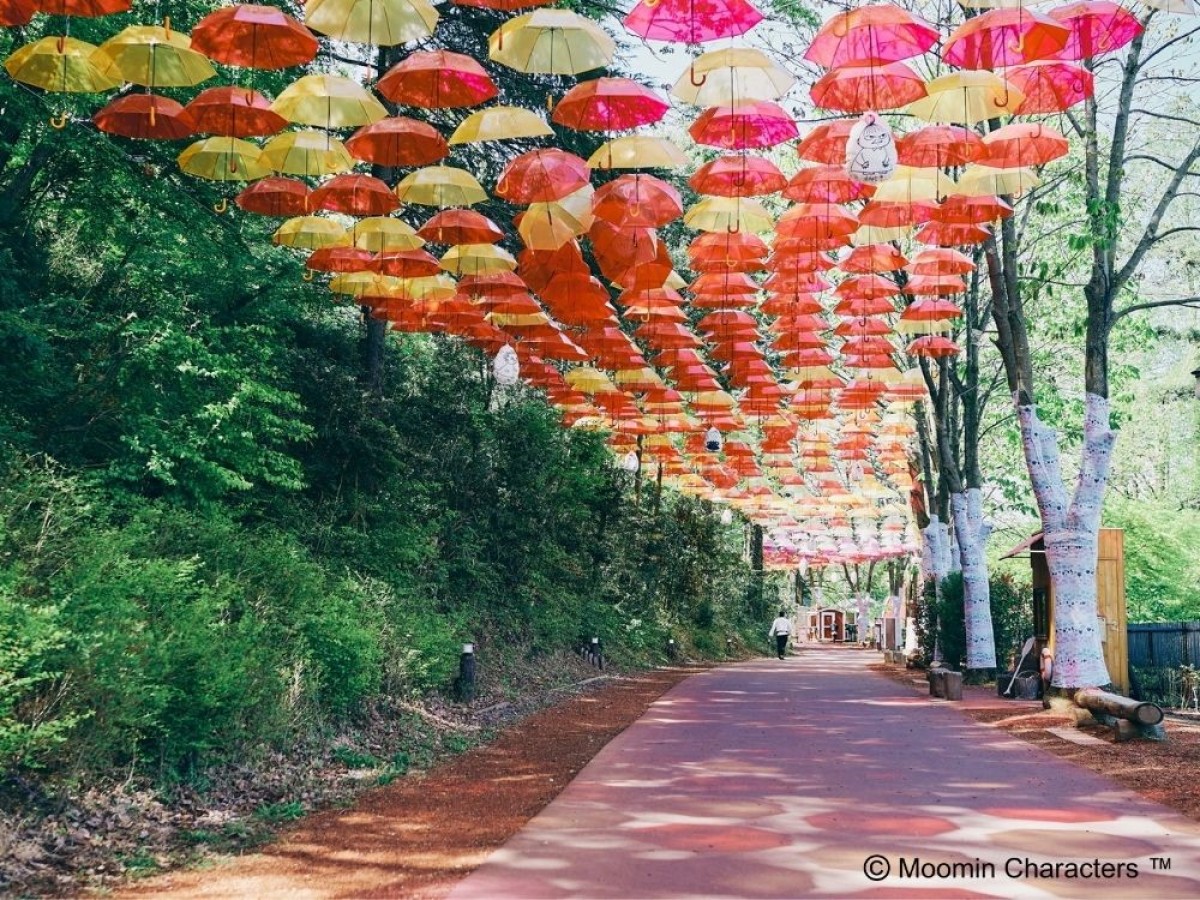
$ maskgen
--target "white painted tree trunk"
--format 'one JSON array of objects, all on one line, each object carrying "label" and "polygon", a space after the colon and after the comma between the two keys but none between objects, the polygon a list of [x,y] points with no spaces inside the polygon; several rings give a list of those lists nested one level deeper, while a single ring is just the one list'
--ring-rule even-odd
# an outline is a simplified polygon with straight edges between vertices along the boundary
[{"label": "white painted tree trunk", "polygon": [[1106,685],[1111,681],[1103,655],[1097,603],[1096,574],[1100,517],[1116,434],[1111,429],[1108,399],[1087,393],[1085,402],[1084,439],[1080,471],[1074,493],[1069,501],[1061,470],[1057,432],[1040,422],[1034,405],[1017,406],[1023,446],[1041,518],[1054,598],[1055,657],[1052,685],[1061,689]]},{"label": "white painted tree trunk", "polygon": [[[929,517],[929,524],[922,532],[923,539],[922,556],[922,573],[928,577],[933,577],[939,586],[941,582],[951,572],[952,558],[948,528],[936,514]],[[929,557],[927,570],[926,553]]]},{"label": "white painted tree trunk", "polygon": [[860,594],[856,599],[856,612],[858,628],[858,642],[861,644],[867,643],[870,637],[869,606],[869,597]]},{"label": "white painted tree trunk", "polygon": [[968,669],[992,669],[996,667],[993,626],[990,608],[990,590],[985,552],[987,538],[992,528],[983,522],[981,490],[970,487],[966,492],[951,494],[950,500],[953,511],[953,521],[962,563],[965,635]]}]

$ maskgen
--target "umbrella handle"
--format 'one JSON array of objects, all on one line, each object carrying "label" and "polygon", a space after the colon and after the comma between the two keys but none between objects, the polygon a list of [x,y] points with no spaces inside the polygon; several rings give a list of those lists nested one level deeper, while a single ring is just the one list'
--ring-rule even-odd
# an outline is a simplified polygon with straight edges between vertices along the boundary
[{"label": "umbrella handle", "polygon": [[740,220],[738,220],[737,224],[727,226],[726,230],[728,234],[736,234],[740,233],[741,229]]},{"label": "umbrella handle", "polygon": [[306,269],[302,276],[302,280],[306,282],[312,282],[314,279],[314,272],[310,269]]},{"label": "umbrella handle", "polygon": [[993,103],[997,108],[1002,109],[1008,106],[1011,99],[1011,95],[1009,82],[1005,79],[1001,79],[1004,81],[1004,99],[1001,101],[993,99]]},{"label": "umbrella handle", "polygon": [[658,6],[661,0],[643,0],[643,6],[649,9],[652,9]]},{"label": "umbrella handle", "polygon": [[213,205],[214,211],[218,214],[224,214],[228,208],[228,202],[227,198],[222,198],[219,202]]},{"label": "umbrella handle", "polygon": [[696,81],[694,66],[694,64],[689,67],[689,80],[693,87],[701,87],[707,82],[707,73],[701,75],[700,79]]},{"label": "umbrella handle", "polygon": [[61,130],[65,128],[69,120],[69,116],[67,112],[63,112],[56,116],[52,115],[49,120],[49,124],[56,130]]}]

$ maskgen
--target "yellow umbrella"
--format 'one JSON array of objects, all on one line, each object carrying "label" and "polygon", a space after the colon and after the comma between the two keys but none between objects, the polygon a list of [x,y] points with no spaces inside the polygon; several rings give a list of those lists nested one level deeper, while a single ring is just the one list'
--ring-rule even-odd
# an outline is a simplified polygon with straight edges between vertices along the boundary
[{"label": "yellow umbrella", "polygon": [[704,53],[696,58],[672,88],[671,93],[678,98],[695,106],[710,107],[751,100],[760,101],[773,101],[787,93],[796,82],[795,76],[777,64],[761,51],[745,48],[728,48]]},{"label": "yellow umbrella", "polygon": [[271,175],[271,169],[262,150],[254,144],[234,137],[216,136],[194,142],[178,156],[178,164],[181,170],[190,175],[214,181],[252,181]]},{"label": "yellow umbrella", "polygon": [[430,166],[411,173],[396,186],[395,193],[401,202],[439,208],[470,206],[487,200],[487,194],[473,176],[464,170],[446,166]]},{"label": "yellow umbrella", "polygon": [[733,233],[744,230],[749,232],[760,233],[771,231],[774,226],[774,221],[769,212],[758,202],[752,199],[733,197],[706,197],[692,206],[684,216],[684,224],[693,229],[709,232],[728,232]]},{"label": "yellow umbrella", "polygon": [[452,299],[458,294],[457,284],[448,276],[439,274],[431,276],[404,278],[400,279],[394,296],[404,299],[419,301],[443,301]]},{"label": "yellow umbrella", "polygon": [[557,201],[549,202],[535,202],[521,215],[518,230],[526,247],[538,250],[554,250],[562,246],[570,240],[587,232],[595,218],[590,210],[594,189],[589,184],[579,190]]},{"label": "yellow umbrella", "polygon": [[315,216],[301,216],[286,220],[273,234],[272,239],[275,244],[300,249],[314,250],[331,247],[344,247],[350,245],[350,238],[345,228],[331,219]]},{"label": "yellow umbrella", "polygon": [[911,103],[906,111],[918,118],[929,122],[955,124],[973,124],[997,117],[1002,114],[1014,112],[1024,99],[1024,95],[993,72],[982,70],[963,70],[935,78],[927,84],[927,96]]},{"label": "yellow umbrella", "polygon": [[350,171],[356,163],[341,142],[327,133],[315,131],[299,131],[279,134],[266,143],[263,149],[263,156],[270,167],[277,172],[288,174],[312,177]]},{"label": "yellow umbrella", "polygon": [[570,370],[564,376],[567,384],[576,390],[586,394],[611,393],[618,390],[604,373],[590,366],[581,366]]},{"label": "yellow umbrella", "polygon": [[373,252],[415,250],[424,245],[424,240],[417,235],[413,227],[400,219],[388,217],[369,217],[357,221],[353,227],[352,234],[355,247]]},{"label": "yellow umbrella", "polygon": [[902,240],[910,234],[912,230],[911,226],[886,227],[863,225],[858,228],[851,237],[852,244],[856,247]]},{"label": "yellow umbrella", "polygon": [[576,74],[607,67],[612,60],[615,50],[615,42],[597,23],[569,10],[555,9],[539,9],[504,22],[489,38],[489,58],[521,72],[543,74]]},{"label": "yellow umbrella", "polygon": [[673,269],[662,286],[678,291],[683,289],[687,286],[688,282]]},{"label": "yellow umbrella", "polygon": [[926,201],[938,201],[957,192],[957,186],[954,180],[937,169],[922,169],[900,166],[889,178],[880,184],[871,199],[875,202],[893,202],[908,203]]},{"label": "yellow umbrella", "polygon": [[354,272],[337,275],[328,284],[330,291],[357,297],[399,297],[404,279],[367,272]]},{"label": "yellow umbrella", "polygon": [[441,257],[440,264],[442,269],[456,276],[477,275],[516,270],[517,262],[512,255],[496,244],[466,244],[453,246]]},{"label": "yellow umbrella", "polygon": [[96,46],[70,37],[48,36],[19,48],[5,60],[5,68],[14,80],[52,92],[82,93],[107,91],[118,87],[122,81],[121,72],[108,56],[100,54]]},{"label": "yellow umbrella", "polygon": [[420,40],[432,35],[440,15],[426,0],[308,0],[305,9],[305,22],[311,29],[334,38],[349,42],[388,46]]},{"label": "yellow umbrella", "polygon": [[344,128],[368,125],[387,117],[387,110],[364,86],[347,78],[326,74],[305,75],[284,89],[272,104],[272,110],[292,122],[326,128]]},{"label": "yellow umbrella", "polygon": [[150,88],[173,87],[191,87],[212,78],[216,73],[208,59],[200,53],[191,49],[191,38],[186,34],[159,26],[132,25],[127,27],[101,45],[98,52],[110,58],[120,71],[125,81]]},{"label": "yellow umbrella", "polygon": [[550,324],[551,320],[547,314],[539,313],[516,314],[512,313],[489,313],[484,316],[491,323],[499,327],[524,327]]},{"label": "yellow umbrella", "polygon": [[968,196],[1000,196],[1005,195],[1018,196],[1041,183],[1039,177],[1032,168],[996,169],[981,166],[971,165],[965,169],[959,182],[959,193]]},{"label": "yellow umbrella", "polygon": [[689,165],[689,158],[678,146],[665,138],[630,135],[609,140],[594,152],[588,160],[589,168],[600,169],[682,168]]},{"label": "yellow umbrella", "polygon": [[552,135],[553,131],[542,118],[530,110],[520,107],[496,106],[476,111],[463,120],[448,140],[448,144],[453,145]]}]

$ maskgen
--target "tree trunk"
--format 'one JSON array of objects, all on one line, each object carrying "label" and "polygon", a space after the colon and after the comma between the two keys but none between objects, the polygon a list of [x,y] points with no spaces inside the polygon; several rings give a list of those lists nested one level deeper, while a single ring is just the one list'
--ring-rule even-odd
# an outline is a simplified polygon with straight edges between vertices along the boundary
[{"label": "tree trunk", "polygon": [[858,632],[857,637],[860,644],[866,644],[870,638],[869,605],[869,597],[864,594],[859,594],[856,599],[856,614],[858,626],[857,629]]},{"label": "tree trunk", "polygon": [[993,626],[990,608],[990,590],[985,551],[986,541],[991,529],[983,522],[981,492],[979,488],[970,488],[963,492],[952,495],[953,521],[962,560],[962,571],[967,662],[966,667],[971,670],[996,669]]}]

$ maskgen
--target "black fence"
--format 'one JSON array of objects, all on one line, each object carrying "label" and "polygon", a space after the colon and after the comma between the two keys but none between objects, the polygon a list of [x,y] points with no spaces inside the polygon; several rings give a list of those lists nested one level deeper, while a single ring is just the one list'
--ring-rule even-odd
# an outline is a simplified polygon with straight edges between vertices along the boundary
[{"label": "black fence", "polygon": [[1163,623],[1132,623],[1127,626],[1129,662],[1131,667],[1144,668],[1174,668],[1187,665],[1200,665],[1200,621]]}]

